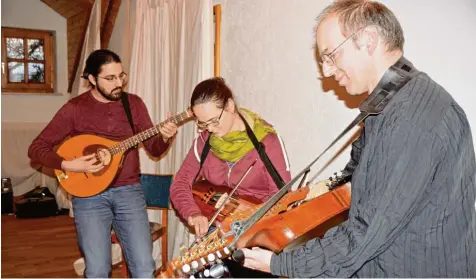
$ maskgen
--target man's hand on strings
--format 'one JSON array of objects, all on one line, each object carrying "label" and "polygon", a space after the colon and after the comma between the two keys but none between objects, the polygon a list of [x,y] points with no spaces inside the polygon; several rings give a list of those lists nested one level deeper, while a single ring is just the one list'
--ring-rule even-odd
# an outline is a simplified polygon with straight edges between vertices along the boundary
[{"label": "man's hand on strings", "polygon": [[95,152],[94,154],[91,154],[80,157],[74,159],[69,161],[67,160],[62,161],[62,162],[61,166],[63,170],[74,172],[79,172],[94,173],[104,168],[104,164],[101,162],[97,160]]},{"label": "man's hand on strings", "polygon": [[[177,133],[177,128],[178,128],[176,124],[171,122],[168,122],[163,125],[159,127],[159,130],[165,142],[166,142],[171,138]],[[173,116],[172,115],[171,112],[169,112],[167,117],[169,118]]]}]

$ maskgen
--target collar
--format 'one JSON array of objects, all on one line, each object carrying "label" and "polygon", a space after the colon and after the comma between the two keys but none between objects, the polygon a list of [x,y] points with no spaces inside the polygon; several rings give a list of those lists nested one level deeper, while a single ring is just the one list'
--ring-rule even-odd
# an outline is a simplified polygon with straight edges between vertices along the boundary
[{"label": "collar", "polygon": [[388,68],[372,93],[360,104],[359,109],[361,111],[372,115],[381,113],[388,103],[406,83],[420,72],[414,67],[412,63],[402,56],[395,64]]}]

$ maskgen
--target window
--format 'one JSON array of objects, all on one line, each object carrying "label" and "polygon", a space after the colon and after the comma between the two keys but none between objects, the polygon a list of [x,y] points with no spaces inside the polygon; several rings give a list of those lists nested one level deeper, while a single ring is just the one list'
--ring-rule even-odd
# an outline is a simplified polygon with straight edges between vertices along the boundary
[{"label": "window", "polygon": [[2,92],[29,93],[52,93],[54,90],[53,86],[54,82],[54,66],[53,33],[47,31],[2,27]]}]

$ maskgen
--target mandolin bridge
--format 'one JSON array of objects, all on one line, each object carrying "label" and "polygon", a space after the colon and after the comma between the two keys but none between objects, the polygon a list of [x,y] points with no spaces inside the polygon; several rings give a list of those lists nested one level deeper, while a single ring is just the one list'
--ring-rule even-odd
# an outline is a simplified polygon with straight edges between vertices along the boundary
[{"label": "mandolin bridge", "polygon": [[57,177],[58,181],[62,182],[60,181],[64,180],[68,178],[68,176],[65,172],[61,172],[61,173],[57,175]]}]

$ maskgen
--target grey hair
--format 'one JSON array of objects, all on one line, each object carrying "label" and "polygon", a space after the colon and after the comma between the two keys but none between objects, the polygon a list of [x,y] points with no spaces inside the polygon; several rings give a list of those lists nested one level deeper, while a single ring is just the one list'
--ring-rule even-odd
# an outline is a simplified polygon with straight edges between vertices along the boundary
[{"label": "grey hair", "polygon": [[405,41],[402,28],[396,16],[384,5],[375,1],[361,0],[337,0],[328,6],[320,13],[316,19],[317,24],[315,30],[317,30],[317,27],[322,21],[330,16],[337,16],[338,18],[342,33],[346,37],[359,30],[367,26],[373,26],[377,28],[379,35],[383,40],[387,47],[387,51],[403,50],[404,42]]}]

